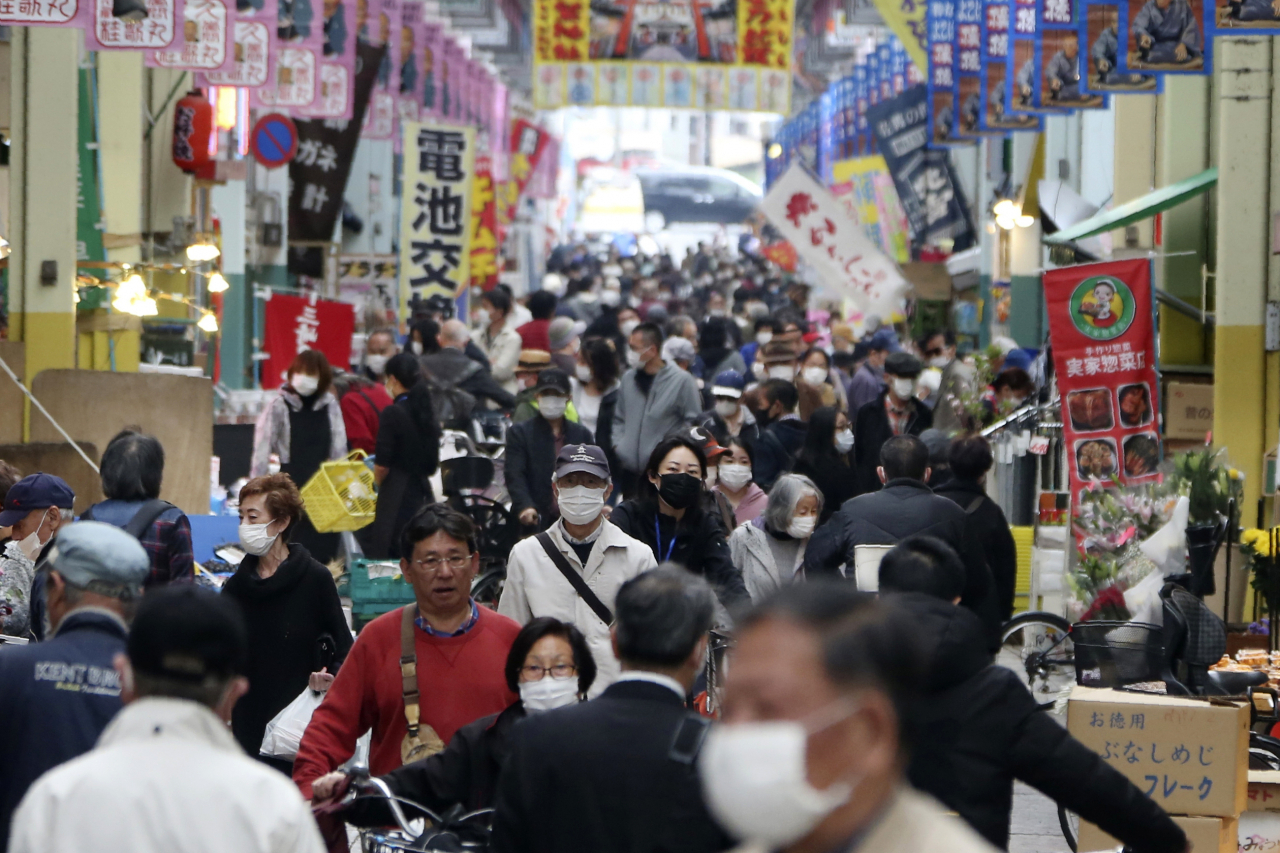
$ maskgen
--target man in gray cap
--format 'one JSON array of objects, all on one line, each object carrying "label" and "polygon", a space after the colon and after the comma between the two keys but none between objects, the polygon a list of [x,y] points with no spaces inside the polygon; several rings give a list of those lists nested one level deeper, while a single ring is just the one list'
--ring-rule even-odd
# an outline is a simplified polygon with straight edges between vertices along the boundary
[{"label": "man in gray cap", "polygon": [[148,575],[151,560],[137,539],[113,525],[89,521],[68,526],[59,531],[48,554],[45,593],[46,642],[4,649],[0,654],[0,755],[4,755],[5,771],[0,777],[0,838],[7,838],[13,813],[28,787],[44,772],[91,749],[104,728],[121,708],[120,680],[113,666],[115,657],[125,651],[129,615]]},{"label": "man in gray cap", "polygon": [[858,409],[855,416],[851,408],[851,418],[854,422],[855,489],[857,495],[879,490],[881,484],[877,472],[880,462],[880,449],[889,438],[900,435],[918,436],[932,426],[932,412],[915,397],[916,382],[924,367],[919,359],[908,353],[899,351],[888,354],[884,363],[885,387],[875,399]]}]

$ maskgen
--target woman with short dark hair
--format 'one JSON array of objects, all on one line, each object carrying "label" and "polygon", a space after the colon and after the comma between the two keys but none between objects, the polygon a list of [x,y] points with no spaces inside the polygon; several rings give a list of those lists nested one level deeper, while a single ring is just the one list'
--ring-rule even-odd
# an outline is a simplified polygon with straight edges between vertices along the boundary
[{"label": "woman with short dark hair", "polygon": [[[249,631],[249,657],[245,673],[250,683],[249,692],[237,702],[232,717],[233,734],[248,754],[257,758],[267,723],[306,689],[326,691],[353,643],[331,573],[300,544],[290,541],[303,516],[303,502],[295,483],[284,473],[251,479],[240,491],[240,544],[247,554],[222,590],[241,605]],[[291,760],[267,760],[288,773]]]},{"label": "woman with short dark hair", "polygon": [[810,418],[804,441],[793,471],[811,479],[823,496],[823,509],[819,524],[825,524],[833,513],[838,511],[844,502],[856,494],[851,455],[853,436],[851,421],[846,414],[835,407],[826,406],[814,410]]},{"label": "woman with short dark hair", "polygon": [[152,567],[145,583],[148,588],[175,581],[193,580],[194,566],[190,521],[180,508],[159,499],[165,461],[164,446],[153,436],[127,428],[112,439],[102,453],[100,475],[105,500],[86,509],[79,519],[103,522],[124,529],[134,535],[147,551]]},{"label": "woman with short dark hair", "polygon": [[375,452],[375,476],[379,484],[376,518],[369,535],[369,554],[378,558],[401,556],[399,545],[400,533],[421,507],[434,499],[429,477],[438,469],[441,429],[436,417],[431,395],[417,357],[409,353],[399,353],[388,361],[386,367],[386,386],[395,403],[382,411]]},{"label": "woman with short dark hair", "polygon": [[[574,626],[548,616],[529,621],[514,639],[504,669],[508,687],[521,697],[499,714],[488,715],[458,729],[443,751],[409,764],[380,777],[396,796],[418,803],[440,814],[459,803],[469,812],[493,806],[499,774],[508,755],[507,744],[511,729],[528,715],[583,701],[596,677],[596,666],[584,635]],[[385,803],[372,800],[357,803],[340,815],[345,821],[360,826],[383,826],[394,821]],[[313,782],[313,800],[327,800],[339,791],[346,774],[338,770]]]}]

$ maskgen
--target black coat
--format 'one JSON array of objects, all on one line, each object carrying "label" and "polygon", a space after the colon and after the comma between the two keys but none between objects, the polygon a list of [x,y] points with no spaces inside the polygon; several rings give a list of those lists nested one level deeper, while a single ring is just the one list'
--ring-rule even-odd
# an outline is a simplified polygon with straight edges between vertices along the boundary
[{"label": "black coat", "polygon": [[[401,767],[381,777],[395,795],[420,804],[440,815],[460,803],[467,812],[493,807],[498,780],[509,750],[509,740],[513,727],[526,717],[522,703],[517,701],[499,714],[485,716],[457,730],[444,750],[426,758]],[[382,826],[394,824],[394,819],[385,802],[372,799],[357,801],[342,813],[343,820],[358,826]],[[411,817],[415,814],[411,809],[406,812]]]},{"label": "black coat", "polygon": [[[732,436],[725,421],[715,410],[711,409],[700,414],[697,419],[697,423],[713,435],[721,446],[725,446]],[[754,450],[758,444],[760,437],[760,429],[759,424],[754,422],[742,424],[738,437]]]},{"label": "black coat", "polygon": [[[704,578],[712,585],[721,601],[727,607],[751,602],[740,571],[732,562],[723,525],[717,514],[706,510],[704,504],[696,513],[690,509],[675,529],[675,543],[671,545],[670,534],[664,529],[661,552],[655,528],[658,514],[656,503],[641,498],[620,503],[612,512],[609,520],[623,532],[650,547],[659,563],[669,560]],[[664,525],[670,525],[670,517],[664,517]]]},{"label": "black coat", "polygon": [[[288,557],[271,577],[264,579],[257,576],[258,556],[246,555],[234,575],[225,584],[222,592],[240,604],[248,628],[249,650],[246,673],[250,683],[249,692],[236,703],[232,716],[233,734],[249,755],[257,757],[267,723],[307,687],[310,674],[324,667],[335,674],[354,642],[345,620],[333,576],[325,566],[313,559],[304,547],[293,542]],[[323,650],[321,638],[327,636],[331,655]]]},{"label": "black coat", "polygon": [[1023,781],[1097,825],[1139,853],[1183,853],[1187,838],[1163,810],[1098,755],[1075,739],[1039,705],[1012,670],[994,665],[984,646],[984,625],[967,610],[921,594],[902,594],[890,598],[909,615],[930,661],[924,695],[912,705],[911,716],[917,736],[907,774],[911,784],[955,811],[992,844],[1004,850],[1008,842],[1014,779]]},{"label": "black coat", "polygon": [[798,458],[792,470],[793,473],[803,475],[811,479],[823,496],[823,507],[819,520],[819,524],[825,524],[836,511],[849,499],[855,496],[853,470],[849,463],[847,454],[837,454],[833,451],[830,455],[812,464],[802,456]]},{"label": "black coat", "polygon": [[[863,406],[857,412],[854,424],[854,443],[855,493],[859,495],[880,490],[881,486],[877,472],[880,462],[880,451],[885,442],[895,436],[885,408],[886,388],[874,401]],[[932,412],[922,403],[914,399],[908,402],[912,413],[902,434],[919,435],[932,426]]]},{"label": "black coat", "polygon": [[776,420],[760,430],[760,437],[755,448],[753,471],[753,480],[763,489],[768,491],[780,475],[791,471],[797,456],[803,446],[808,426],[798,419]]},{"label": "black coat", "polygon": [[965,566],[966,580],[961,603],[976,613],[988,627],[992,644],[996,642],[1002,622],[997,607],[993,583],[980,546],[963,511],[951,501],[937,496],[919,480],[900,478],[889,481],[881,491],[852,498],[825,524],[816,531],[806,549],[804,565],[807,577],[836,574],[841,564],[854,565],[854,548],[858,545],[891,545],[914,535],[929,535],[940,539],[955,549]]},{"label": "black coat", "polygon": [[530,717],[513,730],[506,766],[500,779],[491,849],[496,853],[712,853],[734,846],[709,815],[702,796],[694,754],[685,753],[681,761],[672,754],[680,730],[696,734],[702,724],[671,689],[650,682],[624,681],[613,684],[596,700]]},{"label": "black coat", "polygon": [[[539,513],[539,529],[546,529],[559,517],[555,507],[552,486],[556,455],[555,437],[548,421],[540,415],[510,427],[507,432],[504,477],[511,500],[511,513],[517,517],[525,508],[534,507]],[[590,430],[580,424],[564,419],[564,445],[591,444],[595,441]]]},{"label": "black coat", "polygon": [[595,444],[603,450],[610,467],[610,471],[616,474],[622,470],[621,464],[613,447],[613,427],[620,386],[615,386],[612,390],[602,396],[598,413],[595,434]]},{"label": "black coat", "polygon": [[503,410],[511,410],[515,405],[515,397],[507,391],[491,376],[487,365],[474,360],[461,350],[447,347],[421,358],[422,367],[437,383],[455,387],[468,393],[477,400],[490,400]]},{"label": "black coat", "polygon": [[1007,620],[1013,613],[1017,568],[1016,546],[1007,520],[999,505],[989,497],[981,485],[973,481],[952,479],[934,488],[935,493],[953,501],[964,510],[982,548],[985,560],[991,572],[996,592],[996,598],[1001,618]]}]

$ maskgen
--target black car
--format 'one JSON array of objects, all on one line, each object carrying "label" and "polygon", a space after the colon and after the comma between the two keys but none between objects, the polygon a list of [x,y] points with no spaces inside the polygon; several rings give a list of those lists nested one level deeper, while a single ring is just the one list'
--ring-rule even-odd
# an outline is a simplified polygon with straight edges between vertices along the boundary
[{"label": "black car", "polygon": [[660,230],[668,224],[677,222],[735,224],[743,223],[759,206],[762,196],[759,188],[737,174],[726,169],[690,169],[641,170],[636,173],[641,185],[647,227],[652,231]]}]

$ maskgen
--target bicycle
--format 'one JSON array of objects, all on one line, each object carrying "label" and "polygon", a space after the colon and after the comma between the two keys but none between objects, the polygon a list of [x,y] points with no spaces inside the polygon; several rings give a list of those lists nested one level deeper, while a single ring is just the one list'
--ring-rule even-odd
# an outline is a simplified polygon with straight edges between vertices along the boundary
[{"label": "bicycle", "polygon": [[[493,810],[489,808],[467,812],[459,805],[440,815],[417,802],[396,796],[382,780],[369,775],[367,768],[357,766],[350,769],[348,787],[340,800],[326,810],[334,812],[340,817],[343,810],[360,800],[381,800],[385,802],[396,826],[389,829],[358,828],[361,853],[465,853],[486,853],[489,848]],[[423,816],[411,818],[405,813],[405,806]]]},{"label": "bicycle", "polygon": [[1071,637],[1071,625],[1065,618],[1049,612],[1033,611],[1019,614],[1007,622],[1001,630],[1000,647],[996,655],[995,663],[1015,672],[1031,692],[1042,709],[1050,710],[1063,690],[1075,683],[1076,676],[1074,647]]}]

